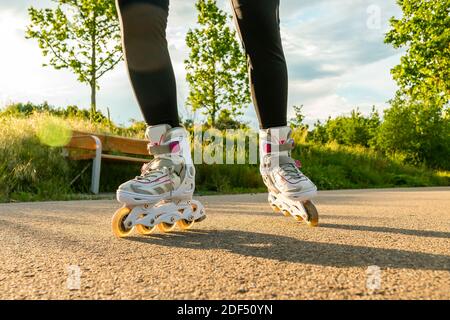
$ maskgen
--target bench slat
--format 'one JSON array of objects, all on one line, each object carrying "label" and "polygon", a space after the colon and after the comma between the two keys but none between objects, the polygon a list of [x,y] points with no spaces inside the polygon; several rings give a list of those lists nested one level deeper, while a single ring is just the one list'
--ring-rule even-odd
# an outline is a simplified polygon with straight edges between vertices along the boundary
[{"label": "bench slat", "polygon": [[146,163],[150,161],[152,159],[137,158],[124,156],[112,155],[106,154],[102,154],[102,159],[108,160],[121,161],[133,162],[140,163]]},{"label": "bench slat", "polygon": [[80,149],[87,150],[96,150],[96,145],[94,139],[91,138],[93,137],[87,136],[82,135],[84,136],[78,135],[80,136],[72,136],[72,138],[69,142],[65,147],[68,148]]},{"label": "bench slat", "polygon": [[[78,136],[94,135],[101,140],[102,144],[103,151],[107,152],[116,151],[124,153],[134,154],[139,155],[149,155],[147,148],[148,141],[143,139],[128,138],[116,136],[95,133],[90,133],[79,131],[73,131],[73,140],[78,140]],[[84,139],[80,144],[85,143]]]},{"label": "bench slat", "polygon": [[[147,148],[147,140],[139,139],[126,138],[101,134],[77,131],[73,131],[71,140],[69,142],[65,147],[66,152],[68,152],[69,158],[73,160],[82,160],[93,159],[91,185],[91,192],[98,194],[99,190],[101,161],[102,159],[110,161],[123,161],[137,163],[145,163],[151,160],[147,158],[136,158],[128,156],[124,156],[105,154],[102,152],[118,152],[126,154],[141,155],[149,156]],[[75,151],[74,149],[88,150],[91,152],[80,153]],[[97,148],[97,143],[101,143],[101,148]]]},{"label": "bench slat", "polygon": [[95,154],[91,153],[86,153],[84,154],[69,154],[69,157],[67,157],[71,160],[77,161],[80,160],[91,160],[95,158]]},{"label": "bench slat", "polygon": [[[149,162],[152,158],[139,158],[126,156],[114,155],[107,154],[103,154],[101,155],[102,159],[116,161],[134,162],[141,163],[145,163]],[[79,160],[87,160],[94,159],[95,157],[95,153],[79,153],[69,151],[68,159],[76,161]]]}]

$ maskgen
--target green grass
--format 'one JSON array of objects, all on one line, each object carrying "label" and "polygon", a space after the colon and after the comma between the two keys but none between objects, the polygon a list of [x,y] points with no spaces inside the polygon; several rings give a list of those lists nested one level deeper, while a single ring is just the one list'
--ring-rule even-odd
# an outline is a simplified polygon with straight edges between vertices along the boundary
[{"label": "green grass", "polygon": [[404,164],[396,160],[387,158],[371,150],[360,147],[346,147],[335,144],[323,145],[310,145],[302,146],[294,152],[293,156],[302,159],[304,173],[312,178],[320,189],[343,189],[366,188],[411,187],[442,186],[448,186],[450,183],[450,172],[441,172],[429,169],[425,167],[415,167]]},{"label": "green grass", "polygon": [[[62,119],[46,114],[34,114],[28,117],[0,117],[0,202],[89,199],[97,199],[98,197],[88,195],[90,183],[90,167],[70,186],[71,181],[86,167],[90,165],[90,161],[69,161],[63,155],[62,146],[70,136],[70,129],[87,130],[93,132],[110,133],[108,126],[93,124],[85,120],[73,119]],[[301,144],[302,139],[298,138],[300,145],[292,152],[295,158],[301,159],[304,173],[310,177],[321,190],[361,188],[444,186],[450,186],[450,172],[430,170],[424,167],[414,167],[402,164],[400,160],[386,158],[368,149],[357,147],[346,147],[335,144],[323,145]],[[197,193],[202,194],[262,192],[266,190],[260,177],[257,165],[197,165]],[[119,184],[138,175],[140,165],[103,162],[100,192],[114,192]]]}]

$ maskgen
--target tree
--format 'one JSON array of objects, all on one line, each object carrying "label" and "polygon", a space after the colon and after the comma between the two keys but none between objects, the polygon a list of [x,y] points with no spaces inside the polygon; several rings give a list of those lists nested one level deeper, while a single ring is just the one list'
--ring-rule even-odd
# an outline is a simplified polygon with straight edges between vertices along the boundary
[{"label": "tree", "polygon": [[215,127],[220,130],[233,129],[247,129],[249,128],[247,123],[244,123],[235,119],[231,113],[230,110],[226,109],[222,109],[220,112],[215,124]]},{"label": "tree", "polygon": [[293,106],[294,112],[294,117],[290,119],[290,125],[295,128],[308,128],[308,125],[305,125],[303,122],[305,118],[304,114],[303,113],[303,105],[299,105],[301,106]]},{"label": "tree", "polygon": [[366,117],[362,114],[358,108],[352,110],[350,116],[339,116],[333,119],[330,116],[323,125],[319,120],[315,125],[315,127],[312,133],[312,140],[316,142],[323,143],[334,141],[339,144],[352,146],[361,145],[359,146],[369,147],[374,146],[381,122],[380,117],[374,106],[370,115]]},{"label": "tree", "polygon": [[450,169],[450,114],[448,109],[444,109],[434,103],[429,104],[424,106],[421,101],[410,101],[407,103],[398,98],[391,101],[392,107],[386,110],[384,114],[384,120],[380,128],[377,138],[377,147],[389,155],[403,158],[404,161],[415,165],[424,164],[430,167],[439,168],[447,170]]},{"label": "tree", "polygon": [[120,29],[114,0],[52,0],[57,3],[56,9],[37,9],[31,6],[28,10],[31,22],[26,31],[26,38],[37,40],[44,56],[48,57],[48,64],[56,69],[70,69],[78,78],[80,82],[88,84],[91,90],[91,115],[96,114],[96,93],[99,88],[98,81],[106,73],[114,68],[123,56],[120,38]]},{"label": "tree", "polygon": [[396,48],[406,48],[406,53],[401,59],[401,63],[392,69],[392,73],[400,88],[399,96],[405,95],[415,100],[420,99],[432,99],[439,107],[448,104],[450,97],[450,0],[396,0],[403,11],[402,19],[390,18],[391,30],[386,34],[385,42],[391,44]]},{"label": "tree", "polygon": [[201,110],[203,115],[207,116],[208,125],[214,127],[222,110],[229,109],[228,115],[235,117],[242,114],[242,108],[251,101],[250,98],[246,60],[235,34],[227,25],[228,17],[223,11],[218,8],[215,0],[198,0],[196,6],[198,13],[198,21],[199,27],[193,30],[189,30],[186,39],[186,43],[190,50],[189,58],[185,62],[187,73],[187,81],[191,90],[186,102],[194,111]]},{"label": "tree", "polygon": [[385,42],[392,44],[396,48],[406,48],[406,54],[402,56],[400,64],[392,69],[393,76],[400,87],[391,103],[391,108],[385,111],[384,120],[377,139],[378,147],[387,153],[400,155],[408,162],[415,164],[423,163],[433,167],[448,169],[450,156],[450,123],[449,115],[450,85],[450,0],[397,0],[403,12],[401,19],[391,18],[391,30],[386,34]]},{"label": "tree", "polygon": [[[324,144],[328,142],[329,138],[327,132],[326,123],[324,124],[319,120],[317,120],[312,131],[311,138],[312,141],[317,143]],[[330,121],[331,117],[330,116],[326,122]]]}]

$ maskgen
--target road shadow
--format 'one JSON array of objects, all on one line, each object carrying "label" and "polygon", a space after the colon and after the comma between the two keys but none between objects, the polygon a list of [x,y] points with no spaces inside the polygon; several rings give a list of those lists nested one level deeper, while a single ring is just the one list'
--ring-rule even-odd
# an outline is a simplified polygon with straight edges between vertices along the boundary
[{"label": "road shadow", "polygon": [[[358,215],[347,215],[327,214],[320,214],[320,218],[322,221],[325,220],[347,220],[345,221],[354,220],[361,220],[365,221],[369,220],[374,221],[379,221],[395,219],[396,218],[391,217],[375,216],[366,216],[362,214]],[[324,224],[322,223],[319,225],[321,226]]]},{"label": "road shadow", "polygon": [[[123,245],[130,247],[125,244],[127,240],[150,245],[147,251],[151,252],[151,245],[201,250],[208,254],[207,250],[222,250],[243,256],[263,258],[283,262],[301,263],[315,265],[334,267],[361,267],[366,268],[370,265],[376,265],[382,268],[401,268],[423,270],[435,270],[450,271],[450,255],[426,253],[390,248],[375,248],[359,245],[339,244],[301,240],[293,237],[272,234],[235,230],[196,229],[186,232],[176,232],[165,234],[156,233],[150,236],[135,236],[119,240]],[[114,241],[111,234],[111,241],[92,242],[84,238],[80,238],[53,228],[42,229],[22,221],[0,219],[0,232],[8,231],[28,242],[49,249],[56,248],[65,252],[84,252],[89,255],[101,253],[111,246]],[[446,237],[446,233],[427,231],[408,230],[380,227],[354,226],[343,226],[349,229],[358,228],[363,231],[381,231],[385,229],[389,232],[405,232],[409,234],[415,232],[422,236],[437,236]],[[329,228],[341,228],[343,225],[324,224]],[[109,228],[103,230],[99,228],[96,232],[110,232]]]},{"label": "road shadow", "polygon": [[322,228],[339,229],[344,230],[361,231],[378,232],[400,234],[412,236],[427,237],[450,239],[450,232],[433,231],[421,230],[417,230],[396,228],[376,226],[356,225],[333,224],[327,223],[321,223],[320,226]]},{"label": "road shadow", "polygon": [[372,265],[376,265],[382,268],[402,268],[426,270],[450,270],[450,256],[444,255],[423,253],[392,248],[375,248],[360,246],[306,241],[284,236],[235,230],[196,230],[198,231],[181,232],[162,234],[156,234],[148,236],[134,236],[126,239],[132,241],[154,245],[201,250],[220,249],[244,256],[264,258],[285,262],[301,263],[324,266],[337,267],[366,267]]}]

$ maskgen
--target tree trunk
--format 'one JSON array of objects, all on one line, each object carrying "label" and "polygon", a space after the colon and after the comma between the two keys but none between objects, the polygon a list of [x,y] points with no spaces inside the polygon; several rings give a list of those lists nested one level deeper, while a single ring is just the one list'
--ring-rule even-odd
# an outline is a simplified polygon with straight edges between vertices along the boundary
[{"label": "tree trunk", "polygon": [[95,77],[91,82],[90,86],[91,88],[91,115],[94,115],[96,111],[96,90],[97,92]]},{"label": "tree trunk", "polygon": [[214,128],[215,128],[216,122],[216,113],[215,106],[213,110],[210,114],[211,118],[211,127]]},{"label": "tree trunk", "polygon": [[94,11],[93,24],[91,38],[92,51],[91,60],[91,84],[90,82],[91,90],[91,118],[96,112],[96,95],[97,83],[96,74],[97,70],[96,61],[96,31],[97,33],[96,24],[96,14]]},{"label": "tree trunk", "polygon": [[214,75],[212,85],[212,92],[213,104],[211,114],[210,112],[211,118],[211,125],[214,129],[215,128],[216,122],[217,104],[216,106],[216,91],[215,80],[215,76],[216,72],[214,67]]}]

